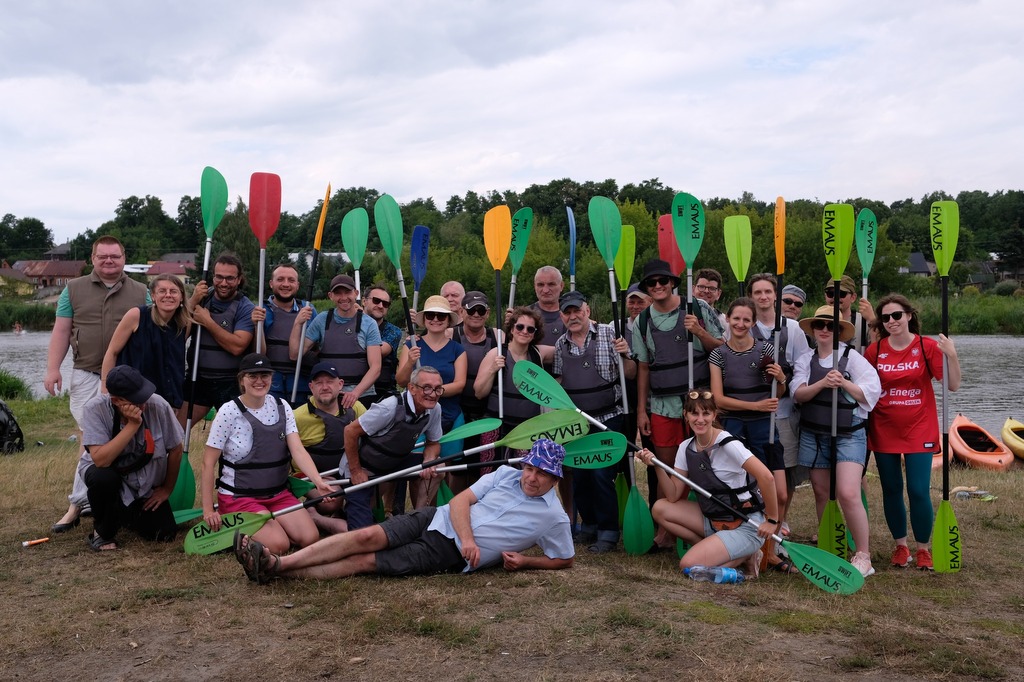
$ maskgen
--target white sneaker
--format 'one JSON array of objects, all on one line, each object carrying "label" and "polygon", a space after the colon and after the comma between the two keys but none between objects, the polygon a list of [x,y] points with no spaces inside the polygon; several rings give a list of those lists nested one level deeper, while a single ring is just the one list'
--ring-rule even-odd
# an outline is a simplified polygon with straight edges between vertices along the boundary
[{"label": "white sneaker", "polygon": [[871,563],[870,556],[864,552],[856,552],[852,558],[850,563],[859,570],[863,577],[868,577],[874,574],[875,570]]}]

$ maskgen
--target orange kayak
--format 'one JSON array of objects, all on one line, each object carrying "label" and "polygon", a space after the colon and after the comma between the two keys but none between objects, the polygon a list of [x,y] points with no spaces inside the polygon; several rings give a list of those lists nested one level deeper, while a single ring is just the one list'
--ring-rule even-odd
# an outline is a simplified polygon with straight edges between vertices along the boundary
[{"label": "orange kayak", "polygon": [[[933,454],[932,470],[941,470],[943,465],[941,451]],[[954,460],[954,455],[952,445],[952,430],[950,436],[950,446],[948,450],[948,459],[951,466]]]},{"label": "orange kayak", "polygon": [[1012,465],[1014,458],[1011,452],[1003,443],[992,436],[989,432],[961,414],[957,414],[950,426],[949,437],[950,449],[958,460],[973,468],[1004,472]]},{"label": "orange kayak", "polygon": [[1024,424],[1009,417],[1002,426],[1001,436],[1004,443],[1018,458],[1024,459]]}]

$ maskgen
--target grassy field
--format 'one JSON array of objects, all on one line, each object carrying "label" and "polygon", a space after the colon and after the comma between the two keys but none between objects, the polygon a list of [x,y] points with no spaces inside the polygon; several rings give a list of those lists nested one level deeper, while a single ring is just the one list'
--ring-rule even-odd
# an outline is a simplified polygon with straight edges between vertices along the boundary
[{"label": "grassy field", "polygon": [[[95,555],[84,542],[88,524],[36,547],[21,548],[21,541],[45,536],[63,510],[77,453],[65,399],[12,403],[30,445],[26,453],[0,458],[0,613],[8,641],[0,656],[2,679],[172,680],[222,678],[280,679],[643,680],[687,677],[713,680],[925,679],[1014,680],[1024,679],[1024,592],[1020,585],[1024,514],[1021,465],[1002,475],[956,468],[952,485],[977,485],[997,495],[995,502],[954,501],[964,540],[964,569],[958,574],[940,575],[886,567],[891,545],[883,522],[878,479],[869,476],[873,553],[878,571],[855,596],[841,597],[823,593],[801,577],[772,574],[739,586],[718,586],[684,580],[669,553],[630,557],[621,552],[592,557],[583,549],[571,571],[508,574],[498,568],[473,575],[395,579],[361,578],[323,582],[276,582],[263,588],[248,582],[232,556],[185,556],[179,543],[156,545],[123,533],[121,551]],[[807,540],[814,525],[812,492],[804,488],[797,493],[792,522],[796,539]],[[197,471],[205,432],[197,430],[191,449]]]}]

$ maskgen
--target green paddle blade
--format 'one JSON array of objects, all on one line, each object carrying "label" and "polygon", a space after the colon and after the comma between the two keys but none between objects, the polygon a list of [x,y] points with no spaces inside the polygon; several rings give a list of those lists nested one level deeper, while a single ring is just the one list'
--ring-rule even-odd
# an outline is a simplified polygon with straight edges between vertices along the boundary
[{"label": "green paddle blade", "polygon": [[934,258],[939,276],[947,277],[954,258],[958,241],[960,222],[958,204],[954,201],[936,201],[931,205],[930,218],[930,228],[932,247]]},{"label": "green paddle blade", "polygon": [[520,392],[531,401],[544,407],[576,410],[575,406],[565,389],[548,373],[540,366],[530,361],[523,360],[516,362],[513,370],[513,383]]},{"label": "green paddle blade", "polygon": [[786,551],[792,563],[804,577],[817,587],[827,592],[848,595],[856,592],[864,585],[864,578],[859,571],[848,562],[820,548],[793,542],[774,536]]},{"label": "green paddle blade", "polygon": [[348,259],[352,262],[355,269],[360,269],[366,250],[369,231],[369,224],[367,211],[362,206],[349,211],[342,220],[341,231],[342,244]]},{"label": "green paddle blade", "polygon": [[745,281],[750,262],[751,252],[751,242],[752,238],[750,220],[748,216],[727,216],[724,223],[725,245],[729,262],[737,281],[741,282]]},{"label": "green paddle blade", "polygon": [[623,526],[625,510],[629,492],[629,487],[626,476],[621,472],[617,474],[614,483],[619,515],[619,524],[620,528]]},{"label": "green paddle blade", "polygon": [[868,277],[872,267],[875,255],[876,243],[877,220],[872,210],[864,208],[857,215],[855,233],[855,243],[864,278]]},{"label": "green paddle blade", "polygon": [[289,476],[287,482],[288,488],[293,495],[297,498],[305,497],[309,492],[315,489],[315,485],[308,479],[304,478],[299,478],[295,476]]},{"label": "green paddle blade", "polygon": [[375,498],[375,503],[371,511],[373,519],[377,523],[382,523],[386,518],[386,510],[384,506],[383,498],[378,488]]},{"label": "green paddle blade", "polygon": [[439,439],[439,443],[445,443],[468,438],[482,434],[499,428],[502,424],[502,420],[495,418],[485,418],[470,422],[454,428]]},{"label": "green paddle blade", "polygon": [[201,180],[201,208],[206,236],[211,239],[225,213],[228,200],[228,190],[226,182],[222,174],[214,168],[208,166],[203,169]]},{"label": "green paddle blade", "polygon": [[596,196],[591,198],[588,208],[588,215],[597,248],[608,269],[613,269],[614,261],[620,246],[622,231],[621,216],[617,205],[607,197]]},{"label": "green paddle blade", "polygon": [[442,479],[436,497],[436,506],[440,507],[448,504],[454,496],[453,492],[445,481]]},{"label": "green paddle blade", "polygon": [[398,270],[403,246],[403,238],[402,218],[400,209],[394,198],[387,194],[383,194],[376,201],[374,207],[374,218],[376,227],[382,246],[393,266]]},{"label": "green paddle blade", "polygon": [[190,508],[188,509],[183,509],[174,511],[173,514],[175,521],[177,525],[183,524],[196,518],[202,517],[203,513],[202,508]]},{"label": "green paddle blade", "polygon": [[517,274],[521,267],[526,254],[528,244],[534,221],[534,217],[532,208],[525,207],[518,210],[512,217],[512,224],[511,243],[508,257],[511,261],[513,272]]},{"label": "green paddle blade", "polygon": [[854,221],[854,208],[848,204],[826,204],[823,213],[823,243],[825,255],[831,277],[835,281],[840,280],[845,271],[852,248],[855,228]]},{"label": "green paddle blade", "polygon": [[626,438],[623,434],[609,431],[586,435],[565,445],[566,454],[564,464],[572,468],[591,469],[597,469],[611,466],[621,461],[627,446]]},{"label": "green paddle blade", "polygon": [[270,513],[262,514],[257,514],[245,512],[237,512],[221,516],[222,528],[215,532],[204,522],[196,525],[189,529],[184,540],[184,550],[186,554],[196,554],[207,555],[230,548],[232,544],[234,532],[239,530],[244,534],[250,535],[263,526],[271,517]]},{"label": "green paddle blade", "polygon": [[846,526],[841,510],[836,500],[832,499],[826,503],[818,529],[818,548],[832,555],[845,560],[847,555]]},{"label": "green paddle blade", "polygon": [[625,551],[632,556],[637,556],[647,553],[653,545],[655,531],[653,519],[648,505],[643,499],[637,487],[633,485],[628,496],[623,521],[623,540]]},{"label": "green paddle blade", "polygon": [[619,247],[614,260],[614,266],[620,290],[624,291],[628,289],[633,271],[635,258],[635,228],[631,225],[623,225],[621,229],[621,238]]},{"label": "green paddle blade", "polygon": [[945,573],[959,572],[961,567],[962,553],[960,530],[953,508],[948,500],[941,500],[936,514],[932,537],[933,567],[936,572]]},{"label": "green paddle blade", "polygon": [[702,203],[692,195],[685,193],[676,193],[672,203],[672,224],[679,250],[688,268],[692,268],[701,247],[705,232],[705,212]]},{"label": "green paddle blade", "polygon": [[589,425],[583,416],[572,410],[564,410],[560,409],[538,415],[524,422],[516,427],[494,445],[503,446],[515,449],[529,449],[534,441],[541,438],[546,438],[563,445],[586,435],[589,430]]},{"label": "green paddle blade", "polygon": [[490,263],[495,271],[501,271],[510,252],[512,237],[512,219],[508,205],[499,205],[488,210],[484,217],[483,231],[485,247]]},{"label": "green paddle blade", "polygon": [[178,475],[174,489],[168,499],[172,511],[187,510],[191,508],[195,501],[196,484],[194,472],[187,455],[183,455],[180,463]]}]

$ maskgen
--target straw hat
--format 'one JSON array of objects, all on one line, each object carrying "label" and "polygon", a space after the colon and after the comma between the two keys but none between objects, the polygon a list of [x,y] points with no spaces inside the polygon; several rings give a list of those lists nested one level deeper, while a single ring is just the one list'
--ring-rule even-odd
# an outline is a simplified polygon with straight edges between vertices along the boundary
[{"label": "straw hat", "polygon": [[434,312],[445,313],[449,315],[449,326],[453,326],[457,324],[461,321],[459,315],[451,310],[447,300],[443,296],[435,295],[427,298],[424,304],[423,310],[417,312],[414,321],[419,326],[424,326],[423,312]]},{"label": "straw hat", "polygon": [[[830,322],[834,321],[832,306],[824,305],[816,309],[814,317],[804,318],[799,321],[799,326],[805,333],[813,338],[813,334],[811,325],[814,320],[825,320]],[[855,334],[855,327],[848,321],[841,319],[839,340],[845,342],[853,338]]]}]

